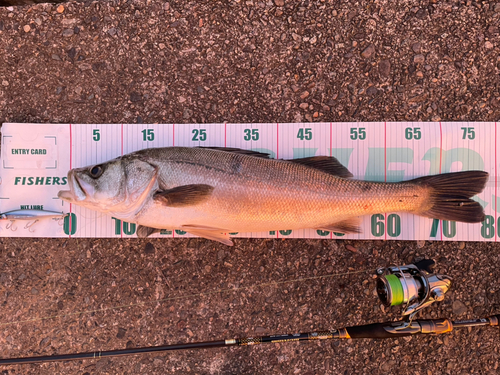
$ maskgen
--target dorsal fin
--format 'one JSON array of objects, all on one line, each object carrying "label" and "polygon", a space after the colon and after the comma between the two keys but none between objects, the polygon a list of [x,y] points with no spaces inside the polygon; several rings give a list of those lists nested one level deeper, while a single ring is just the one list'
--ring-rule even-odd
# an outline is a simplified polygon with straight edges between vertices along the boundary
[{"label": "dorsal fin", "polygon": [[220,147],[208,147],[200,146],[196,148],[198,148],[211,149],[220,151],[229,152],[237,154],[241,154],[251,156],[270,159],[269,158],[269,154],[251,150],[247,150],[238,148]]},{"label": "dorsal fin", "polygon": [[328,156],[314,156],[312,157],[303,158],[297,159],[287,160],[287,161],[303,165],[320,170],[320,171],[331,174],[336,176],[345,178],[349,178],[353,177],[352,173],[337,160],[336,158]]}]

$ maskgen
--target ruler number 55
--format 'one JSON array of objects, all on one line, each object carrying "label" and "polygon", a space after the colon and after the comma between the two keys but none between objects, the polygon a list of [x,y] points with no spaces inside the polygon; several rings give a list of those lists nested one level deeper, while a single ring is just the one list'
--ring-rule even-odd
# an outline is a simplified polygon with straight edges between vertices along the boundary
[{"label": "ruler number 55", "polygon": [[365,140],[366,138],[366,133],[365,128],[351,128],[350,131],[350,138],[353,140]]}]

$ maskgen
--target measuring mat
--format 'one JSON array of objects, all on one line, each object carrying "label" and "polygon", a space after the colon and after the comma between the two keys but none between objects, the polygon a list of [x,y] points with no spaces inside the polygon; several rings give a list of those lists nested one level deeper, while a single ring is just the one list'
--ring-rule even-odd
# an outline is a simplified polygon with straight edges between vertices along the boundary
[{"label": "measuring mat", "polygon": [[[59,190],[67,190],[67,172],[72,168],[94,165],[137,150],[154,147],[183,146],[189,147],[202,146],[234,147],[268,153],[272,158],[289,159],[323,155],[334,156],[351,171],[356,179],[392,182],[406,180],[427,175],[467,170],[483,170],[491,175],[484,191],[473,199],[483,206],[487,217],[483,223],[471,224],[435,220],[404,213],[383,212],[362,218],[362,233],[346,235],[313,229],[272,231],[255,233],[232,233],[231,237],[274,238],[311,238],[431,240],[496,241],[499,236],[497,185],[497,124],[481,122],[427,123],[399,122],[374,123],[184,124],[27,124],[5,123],[2,127],[0,203],[0,212],[23,209],[39,209],[69,213],[64,219],[56,220],[20,221],[0,220],[0,237],[135,237],[136,225],[62,201],[56,197]],[[151,237],[194,237],[188,233],[172,228]]]}]

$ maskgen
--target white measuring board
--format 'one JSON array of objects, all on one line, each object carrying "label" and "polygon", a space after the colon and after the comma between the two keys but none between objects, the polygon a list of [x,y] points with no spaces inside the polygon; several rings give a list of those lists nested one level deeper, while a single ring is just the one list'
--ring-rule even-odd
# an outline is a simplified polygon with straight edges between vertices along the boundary
[{"label": "white measuring board", "polygon": [[[59,190],[67,190],[67,173],[69,169],[101,163],[121,155],[145,148],[169,146],[222,146],[256,150],[269,153],[273,158],[289,159],[321,155],[334,156],[354,174],[354,178],[368,180],[394,182],[432,174],[474,169],[488,171],[490,178],[485,190],[475,198],[485,209],[486,219],[483,223],[471,224],[439,221],[408,214],[387,212],[363,217],[362,233],[346,235],[311,229],[230,234],[234,237],[274,238],[309,238],[431,240],[493,241],[500,237],[498,214],[500,206],[497,196],[497,124],[482,122],[427,123],[407,122],[379,122],[375,123],[312,123],[206,124],[25,124],[7,123],[2,126],[0,205],[0,213],[23,208],[43,207],[43,209],[71,213],[63,221],[41,220],[26,228],[26,222],[16,221],[11,227],[9,221],[0,221],[0,237],[135,237],[136,225],[59,200],[57,194]],[[179,230],[167,230],[152,237],[191,237],[191,235]]]}]

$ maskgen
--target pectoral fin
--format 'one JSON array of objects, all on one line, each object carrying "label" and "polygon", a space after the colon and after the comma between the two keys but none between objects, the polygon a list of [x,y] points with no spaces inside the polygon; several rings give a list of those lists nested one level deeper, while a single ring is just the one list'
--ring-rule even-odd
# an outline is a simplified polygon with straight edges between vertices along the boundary
[{"label": "pectoral fin", "polygon": [[212,186],[204,184],[194,184],[190,185],[185,185],[176,187],[168,190],[156,192],[153,197],[154,200],[169,207],[182,207],[199,204],[209,198],[214,188]]},{"label": "pectoral fin", "polygon": [[350,218],[343,221],[338,222],[325,226],[320,227],[322,228],[316,228],[322,230],[348,234],[353,233],[361,233],[360,223],[360,219],[357,217],[353,217],[355,218]]},{"label": "pectoral fin", "polygon": [[233,243],[230,238],[228,233],[221,229],[208,227],[204,226],[188,225],[182,225],[181,229],[191,234],[211,240],[217,241],[229,246],[233,246]]},{"label": "pectoral fin", "polygon": [[136,232],[137,237],[140,238],[145,238],[155,233],[158,233],[162,230],[160,229],[154,228],[141,225],[138,225]]}]

